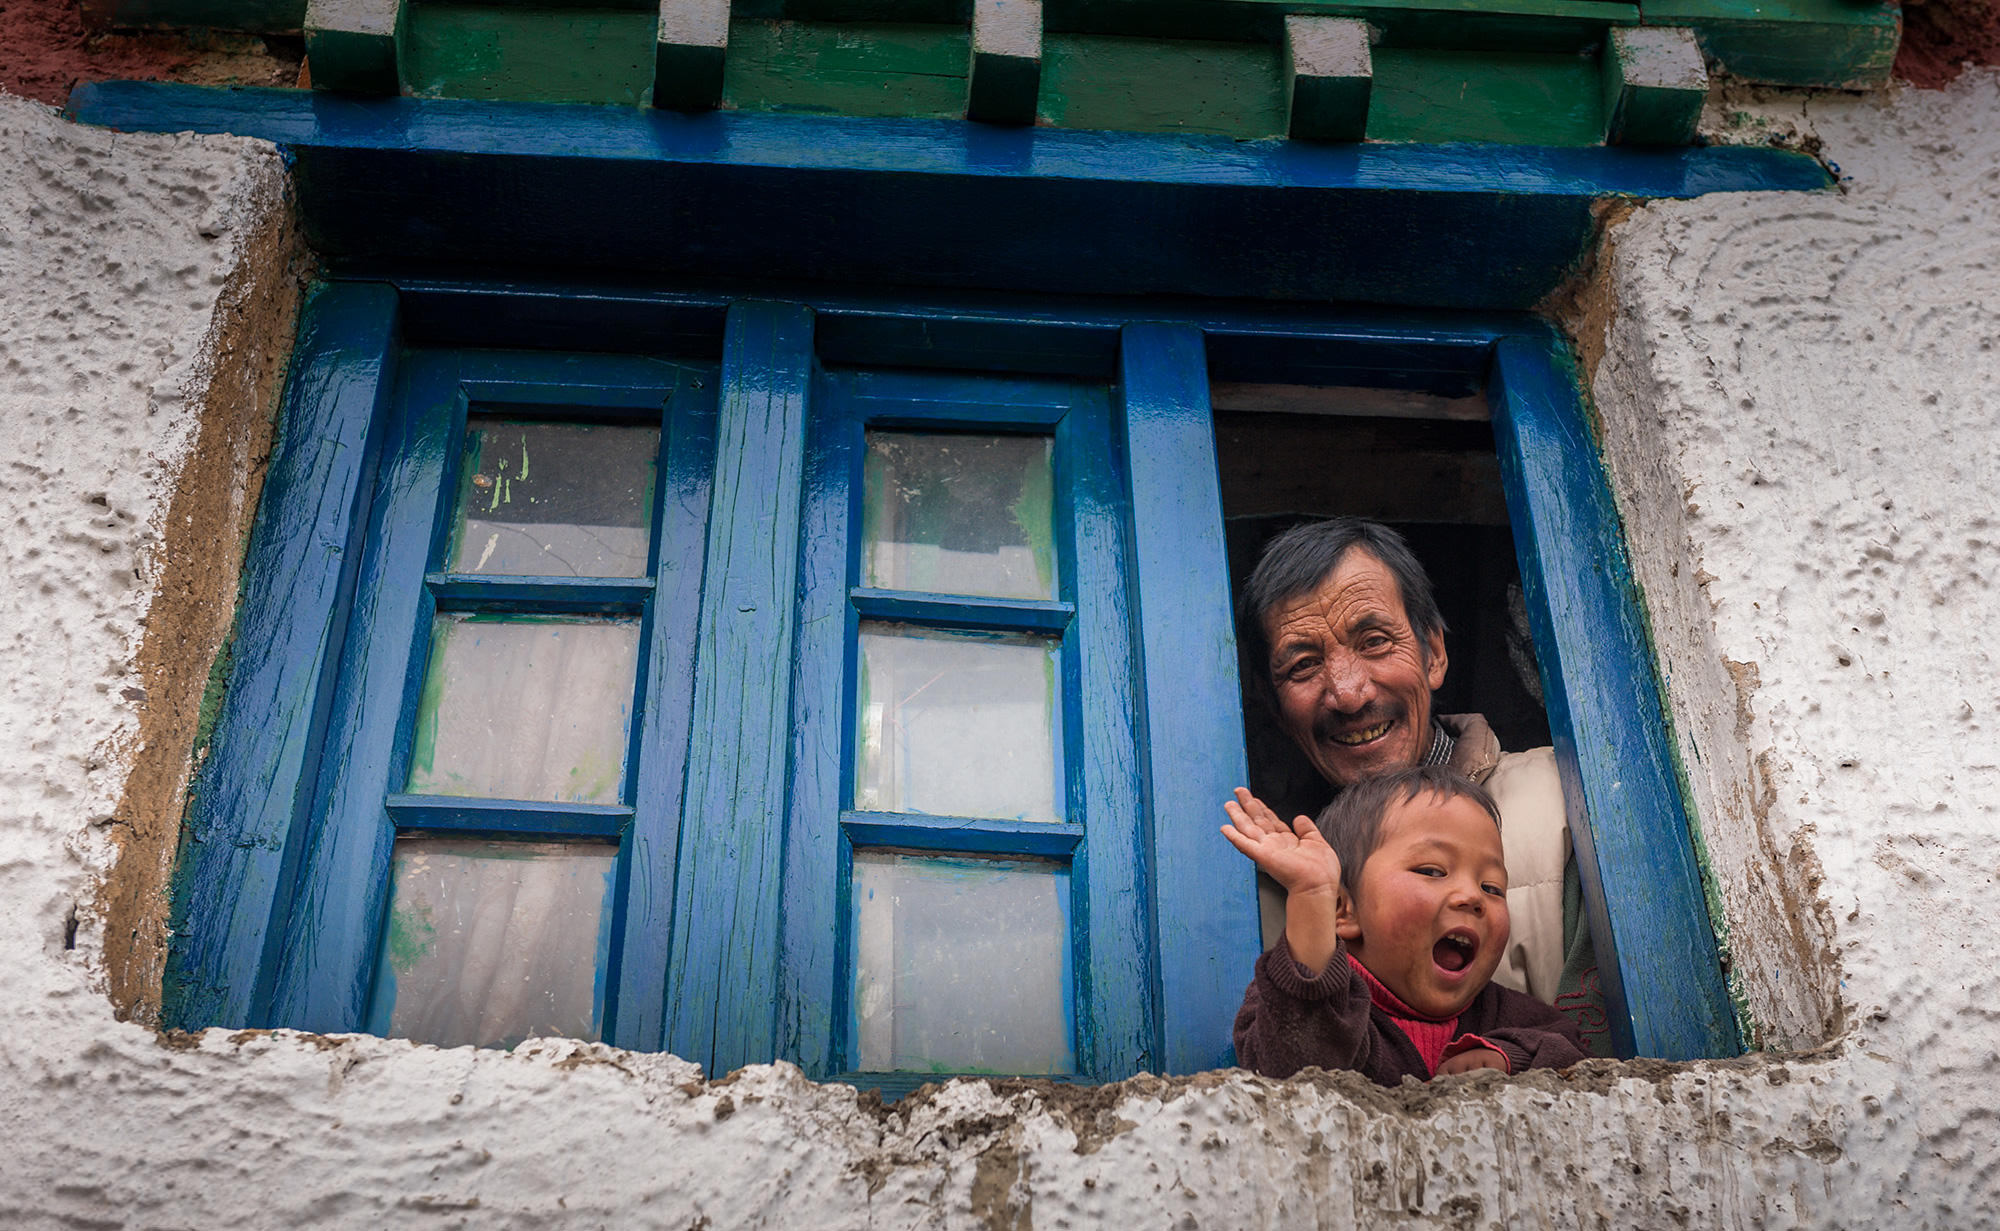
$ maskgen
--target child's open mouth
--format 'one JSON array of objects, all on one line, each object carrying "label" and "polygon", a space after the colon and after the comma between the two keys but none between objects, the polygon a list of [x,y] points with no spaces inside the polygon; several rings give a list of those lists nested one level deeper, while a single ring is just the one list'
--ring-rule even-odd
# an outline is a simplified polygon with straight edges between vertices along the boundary
[{"label": "child's open mouth", "polygon": [[1433,960],[1438,967],[1448,972],[1457,973],[1467,968],[1477,955],[1479,944],[1477,937],[1467,931],[1455,930],[1438,939],[1433,948]]}]

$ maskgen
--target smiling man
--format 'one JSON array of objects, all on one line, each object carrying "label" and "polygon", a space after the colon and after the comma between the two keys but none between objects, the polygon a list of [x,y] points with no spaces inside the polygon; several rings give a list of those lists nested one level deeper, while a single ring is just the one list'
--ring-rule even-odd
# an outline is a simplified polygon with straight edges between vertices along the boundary
[{"label": "smiling man", "polygon": [[[1546,747],[1508,755],[1480,715],[1435,715],[1431,699],[1448,670],[1443,623],[1429,578],[1399,534],[1378,523],[1351,517],[1295,526],[1268,543],[1243,592],[1239,630],[1265,674],[1253,678],[1281,726],[1335,793],[1369,777],[1421,765],[1447,765],[1484,786],[1500,805],[1514,933],[1494,980],[1556,1006],[1571,1016],[1594,1051],[1608,1048],[1608,1035],[1553,751]],[[1267,880],[1261,884],[1267,938],[1274,939],[1283,914],[1281,892]]]}]

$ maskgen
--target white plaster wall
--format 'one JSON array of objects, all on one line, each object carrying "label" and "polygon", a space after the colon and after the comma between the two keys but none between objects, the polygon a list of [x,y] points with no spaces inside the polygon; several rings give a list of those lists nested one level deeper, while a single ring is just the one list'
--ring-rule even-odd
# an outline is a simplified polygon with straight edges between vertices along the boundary
[{"label": "white plaster wall", "polygon": [[[1571,1078],[1489,1076],[1388,1093],[1346,1077],[1281,1085],[1235,1074],[1066,1095],[959,1085],[885,1113],[778,1064],[708,1086],[686,1062],[564,1043],[505,1053],[216,1030],[189,1042],[116,1021],[100,989],[89,919],[66,950],[66,922],[97,876],[137,712],[121,693],[156,575],[148,556],[204,390],[200,350],[249,213],[274,206],[275,159],[249,141],[117,136],[68,126],[40,107],[0,98],[0,625],[8,685],[0,700],[0,1216],[1,1227],[1049,1227],[1978,1226],[2000,1222],[1992,1069],[2000,1039],[1988,938],[2000,930],[1992,833],[2000,670],[1991,585],[1999,362],[1989,349],[2000,295],[2000,76],[1975,71],[1947,92],[1813,101],[1799,115],[1851,178],[1846,195],[1722,197],[1642,208],[1616,235],[1616,317],[1595,383],[1613,472],[1650,602],[1747,1000],[1771,1040],[1833,1043],[1808,1056],[1688,1067],[1586,1065]],[[1828,903],[1773,910],[1763,900],[1802,884]]]}]

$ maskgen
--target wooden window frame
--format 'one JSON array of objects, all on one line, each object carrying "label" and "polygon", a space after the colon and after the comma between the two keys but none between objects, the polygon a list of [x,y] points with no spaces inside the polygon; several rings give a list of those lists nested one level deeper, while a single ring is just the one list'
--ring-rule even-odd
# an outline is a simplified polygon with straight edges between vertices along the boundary
[{"label": "wooden window frame", "polygon": [[[671,1050],[717,1071],[783,1056],[827,1077],[838,1069],[799,1009],[831,978],[784,935],[784,826],[745,823],[788,814],[799,754],[793,664],[802,641],[796,527],[813,516],[807,473],[814,363],[980,370],[1090,379],[1112,388],[1111,425],[1124,471],[1138,813],[1142,930],[1152,947],[1131,1044],[1082,1076],[1207,1070],[1232,1061],[1227,1031],[1257,948],[1253,878],[1216,835],[1218,804],[1245,775],[1208,378],[1486,393],[1618,1051],[1674,1059],[1734,1054],[1741,1046],[1635,586],[1567,347],[1548,325],[1530,316],[1239,308],[1150,300],[1142,309],[1042,299],[1032,305],[948,295],[877,297],[816,292],[762,301],[708,293],[396,277],[322,285],[304,313],[281,429],[249,555],[228,690],[190,798],[165,1001],[169,1024],[358,1029],[337,995],[329,1012],[290,1013],[284,939],[301,909],[327,891],[313,839],[317,752],[336,724],[340,669],[398,361],[406,346],[565,346],[720,355],[711,508],[758,512],[708,518],[702,564],[762,557],[777,564],[726,578],[675,575],[677,602],[698,605],[691,672],[687,729],[731,732],[727,740],[689,742],[670,884],[619,908],[651,935],[659,990],[623,989],[609,1042]],[[671,921],[721,900],[729,918],[697,930]],[[740,686],[776,661],[784,678],[761,690]],[[756,746],[775,754],[747,762],[726,750]]]}]

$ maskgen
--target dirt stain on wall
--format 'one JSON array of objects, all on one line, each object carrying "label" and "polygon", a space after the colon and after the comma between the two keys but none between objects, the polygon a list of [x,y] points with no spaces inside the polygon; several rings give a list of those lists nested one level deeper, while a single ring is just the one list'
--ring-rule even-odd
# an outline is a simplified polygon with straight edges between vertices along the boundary
[{"label": "dirt stain on wall", "polygon": [[250,222],[239,262],[219,297],[206,342],[209,378],[190,455],[178,478],[153,563],[159,574],[135,668],[143,691],[136,755],[111,827],[118,854],[94,904],[104,923],[104,960],[110,997],[120,1017],[152,1024],[158,1021],[173,874],[188,783],[210,678],[233,625],[242,561],[262,484],[303,287],[311,267],[287,188],[283,198]]},{"label": "dirt stain on wall", "polygon": [[103,80],[162,80],[221,85],[290,86],[297,82],[304,50],[301,38],[267,37],[206,31],[164,32],[114,31],[97,27],[102,22],[83,12],[76,0],[0,0],[0,90],[60,107],[74,85]]}]

